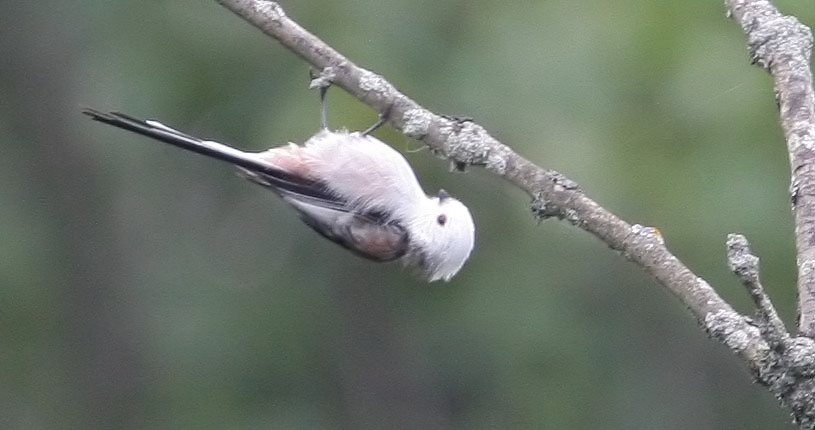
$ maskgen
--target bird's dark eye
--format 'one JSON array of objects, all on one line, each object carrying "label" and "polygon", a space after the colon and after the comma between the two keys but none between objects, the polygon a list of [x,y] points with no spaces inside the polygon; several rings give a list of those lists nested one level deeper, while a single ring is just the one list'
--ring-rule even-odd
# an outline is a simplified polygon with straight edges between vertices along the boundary
[{"label": "bird's dark eye", "polygon": [[439,214],[437,218],[437,223],[442,226],[446,224],[447,220],[447,216],[444,214]]}]

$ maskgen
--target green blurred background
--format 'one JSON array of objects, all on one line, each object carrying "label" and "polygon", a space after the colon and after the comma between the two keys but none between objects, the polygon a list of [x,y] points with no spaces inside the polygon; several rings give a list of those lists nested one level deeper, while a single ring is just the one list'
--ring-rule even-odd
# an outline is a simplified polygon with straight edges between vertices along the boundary
[{"label": "green blurred background", "polygon": [[[5,2],[0,25],[0,429],[748,429],[791,428],[787,414],[726,349],[708,340],[687,311],[651,279],[591,236],[561,221],[534,222],[526,195],[479,168],[451,174],[448,164],[386,126],[376,134],[407,154],[428,192],[444,187],[470,206],[479,229],[471,262],[450,283],[425,284],[397,266],[365,262],[318,237],[273,195],[240,179],[230,167],[89,121],[78,112],[82,106],[160,119],[190,133],[254,149],[307,138],[319,125],[317,93],[308,90],[308,65],[211,0],[43,2]],[[483,1],[305,1],[283,3],[289,15],[360,65],[380,73],[408,95],[435,112],[473,117],[495,136],[538,164],[566,173],[598,201],[630,222],[659,227],[671,249],[741,312],[752,312],[748,298],[726,267],[723,242],[728,232],[746,233],[762,262],[764,282],[788,325],[795,321],[795,259],[789,202],[787,158],[768,76],[750,64],[740,29],[725,17],[722,1],[653,2],[648,0],[505,2]],[[376,113],[336,88],[329,93],[329,121],[334,127],[363,128],[375,121]],[[785,0],[776,4],[811,26],[815,21],[813,3]]]}]

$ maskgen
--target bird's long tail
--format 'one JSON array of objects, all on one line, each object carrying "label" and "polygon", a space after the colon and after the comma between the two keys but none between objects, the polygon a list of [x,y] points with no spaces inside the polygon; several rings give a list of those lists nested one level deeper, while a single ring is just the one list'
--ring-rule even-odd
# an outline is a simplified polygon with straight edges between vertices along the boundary
[{"label": "bird's long tail", "polygon": [[102,112],[86,108],[81,111],[97,121],[146,136],[169,144],[178,147],[230,163],[250,170],[275,175],[280,174],[279,170],[262,161],[254,154],[245,152],[217,142],[200,139],[167,126],[157,121],[137,119],[128,115],[116,112]]},{"label": "bird's long tail", "polygon": [[116,112],[102,112],[86,108],[81,111],[97,121],[139,134],[197,153],[230,163],[241,168],[246,178],[263,186],[270,187],[278,192],[291,195],[295,194],[302,198],[306,198],[330,201],[336,205],[335,198],[331,198],[323,185],[312,179],[301,177],[280,168],[266,161],[255,153],[245,152],[221,143],[205,140],[192,136],[153,120],[143,120],[124,114]]}]

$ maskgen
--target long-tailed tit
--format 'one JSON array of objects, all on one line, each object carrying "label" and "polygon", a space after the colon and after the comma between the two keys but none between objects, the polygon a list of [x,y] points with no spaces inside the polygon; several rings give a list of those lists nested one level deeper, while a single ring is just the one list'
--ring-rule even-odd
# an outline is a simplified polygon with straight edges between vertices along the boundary
[{"label": "long-tailed tit", "polygon": [[428,197],[421,188],[412,169],[404,157],[390,146],[368,134],[375,126],[363,132],[330,131],[325,127],[302,145],[292,143],[257,153],[245,152],[223,144],[194,137],[154,121],[145,121],[115,112],[107,113],[86,109],[82,112],[98,121],[153,138],[178,147],[237,165],[247,179],[273,190],[298,211],[303,222],[325,237],[363,257],[380,262],[399,260],[416,269],[429,281],[448,280],[458,272],[469,256],[474,244],[474,223],[467,207],[441,189],[436,196]]}]

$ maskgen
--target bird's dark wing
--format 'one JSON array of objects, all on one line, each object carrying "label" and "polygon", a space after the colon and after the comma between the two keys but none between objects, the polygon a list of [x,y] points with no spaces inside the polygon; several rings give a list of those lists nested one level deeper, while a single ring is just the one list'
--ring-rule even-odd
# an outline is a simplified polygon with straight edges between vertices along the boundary
[{"label": "bird's dark wing", "polygon": [[405,228],[391,219],[389,214],[379,211],[359,211],[349,205],[346,200],[332,193],[318,182],[292,187],[281,187],[265,180],[267,175],[255,172],[247,171],[246,176],[251,180],[274,190],[298,211],[303,222],[328,239],[335,242],[359,255],[372,260],[382,262],[396,260],[407,253],[409,238]]},{"label": "bird's dark wing", "polygon": [[384,262],[398,259],[408,253],[409,237],[406,229],[401,225],[395,222],[387,221],[385,215],[374,213],[357,213],[349,212],[343,209],[339,210],[330,209],[319,205],[312,205],[301,201],[297,202],[289,201],[300,213],[303,222],[328,239],[348,249],[361,256],[375,261]]}]

